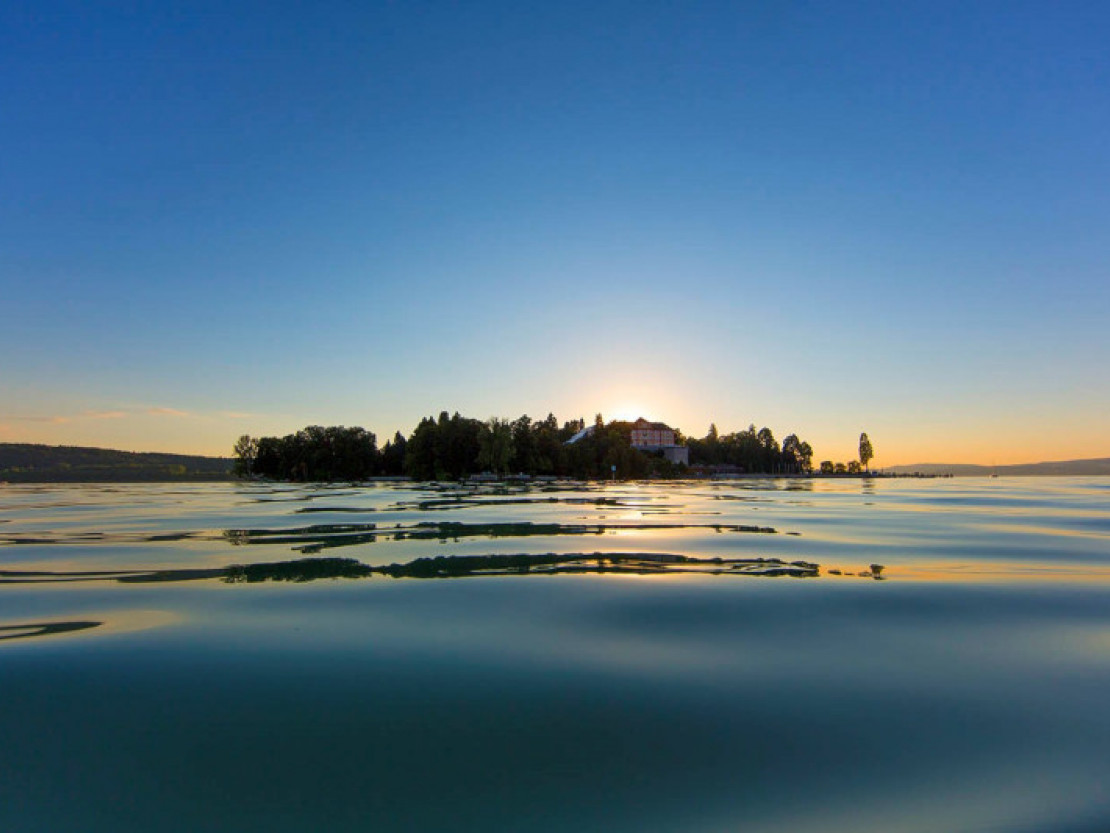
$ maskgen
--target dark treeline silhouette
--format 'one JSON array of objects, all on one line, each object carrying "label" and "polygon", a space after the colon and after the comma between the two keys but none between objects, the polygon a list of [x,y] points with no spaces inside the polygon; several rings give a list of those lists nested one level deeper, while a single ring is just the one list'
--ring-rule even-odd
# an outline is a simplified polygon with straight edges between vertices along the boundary
[{"label": "dark treeline silhouette", "polygon": [[615,421],[605,424],[599,414],[596,418],[593,431],[568,444],[585,426],[581,418],[560,424],[553,414],[538,422],[525,415],[513,421],[494,419],[484,422],[443,411],[437,419],[424,418],[406,443],[401,472],[417,479],[453,479],[481,472],[571,477],[591,479],[613,476],[624,478],[675,475],[679,469],[658,456],[631,447],[631,423]]},{"label": "dark treeline silhouette", "polygon": [[284,437],[242,438],[235,445],[235,473],[276,479],[306,481],[358,480],[376,476],[409,476],[419,480],[452,480],[479,473],[543,475],[583,478],[673,476],[682,470],[659,456],[631,448],[631,423],[622,422],[603,423],[599,414],[593,431],[572,444],[566,442],[583,429],[585,421],[578,419],[560,424],[553,414],[538,422],[525,415],[511,421],[496,418],[483,421],[443,411],[438,418],[425,417],[407,439],[399,432],[379,450],[374,433],[358,428],[312,426]]},{"label": "dark treeline silhouette", "polygon": [[810,473],[813,469],[812,461],[813,451],[809,443],[803,441],[795,434],[788,435],[780,446],[770,429],[765,427],[757,431],[754,424],[742,431],[721,436],[713,423],[704,439],[687,439],[691,465],[720,466],[733,467],[744,473],[790,473],[801,474]]},{"label": "dark treeline silhouette", "polygon": [[[375,434],[360,428],[310,426],[286,437],[240,438],[234,448],[236,474],[299,481],[360,480],[377,476],[408,476],[418,480],[452,480],[482,473],[569,477],[585,479],[672,477],[688,473],[689,467],[666,460],[661,453],[631,447],[632,422],[604,421],[599,413],[588,431],[582,418],[560,423],[552,413],[539,422],[526,415],[511,421],[495,418],[484,421],[442,411],[437,418],[424,417],[407,439],[399,432],[379,450]],[[721,436],[713,424],[704,438],[686,440],[676,431],[676,443],[688,445],[691,466],[724,468],[746,473],[811,473],[813,449],[792,433],[779,445],[769,428],[749,429]]]},{"label": "dark treeline silhouette", "polygon": [[874,456],[873,447],[867,433],[861,433],[859,443],[859,460],[851,460],[846,463],[829,461],[821,461],[819,468],[820,473],[824,475],[857,475],[861,474],[870,475],[869,463]]},{"label": "dark treeline silhouette", "polygon": [[234,449],[236,458],[235,471],[239,474],[253,474],[278,479],[309,481],[358,480],[375,476],[382,471],[382,455],[378,449],[375,435],[361,428],[327,427],[311,426],[283,438],[265,437],[256,440],[246,436],[240,438]]}]

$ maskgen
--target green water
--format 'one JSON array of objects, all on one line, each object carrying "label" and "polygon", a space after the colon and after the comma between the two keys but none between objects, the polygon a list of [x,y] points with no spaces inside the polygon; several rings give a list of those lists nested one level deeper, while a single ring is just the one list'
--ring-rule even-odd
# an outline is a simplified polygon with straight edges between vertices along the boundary
[{"label": "green water", "polygon": [[[418,484],[315,487],[254,485],[0,486],[0,831],[372,830],[377,831],[967,831],[1093,833],[1110,828],[1110,480],[1093,477],[936,480],[751,480],[715,483],[484,487]],[[479,569],[443,578],[391,577],[380,569],[443,556],[468,556]],[[751,575],[745,564],[816,564],[802,575]],[[318,578],[338,563],[358,565],[358,578]]]}]

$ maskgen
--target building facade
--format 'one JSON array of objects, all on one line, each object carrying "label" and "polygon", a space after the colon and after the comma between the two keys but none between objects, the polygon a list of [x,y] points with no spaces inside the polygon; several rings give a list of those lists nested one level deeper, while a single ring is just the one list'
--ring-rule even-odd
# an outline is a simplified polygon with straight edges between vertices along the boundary
[{"label": "building facade", "polygon": [[631,434],[631,445],[636,448],[653,449],[675,445],[673,429],[663,423],[655,422],[650,422],[641,417],[632,425]]},{"label": "building facade", "polygon": [[650,422],[641,417],[632,424],[631,433],[631,447],[644,451],[661,451],[665,459],[674,463],[689,464],[689,449],[685,446],[676,445],[673,429],[663,423],[655,422]]}]

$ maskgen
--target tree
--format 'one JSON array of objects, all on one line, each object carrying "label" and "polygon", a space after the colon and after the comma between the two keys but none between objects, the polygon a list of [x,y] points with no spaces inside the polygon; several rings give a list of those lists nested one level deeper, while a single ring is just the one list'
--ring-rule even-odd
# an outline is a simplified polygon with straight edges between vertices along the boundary
[{"label": "tree", "polygon": [[772,473],[777,469],[781,459],[781,451],[778,443],[775,439],[771,429],[764,427],[759,430],[757,437],[760,448],[761,470],[768,473]]},{"label": "tree", "polygon": [[392,441],[387,441],[381,452],[382,469],[384,474],[392,476],[402,475],[404,468],[405,453],[407,442],[405,437],[398,431]]},{"label": "tree", "polygon": [[781,449],[782,464],[787,472],[798,473],[802,471],[802,465],[801,442],[796,434],[790,434],[783,441]]},{"label": "tree", "polygon": [[560,434],[558,421],[553,414],[549,413],[548,417],[534,426],[537,473],[547,475],[563,472],[565,452]]},{"label": "tree", "polygon": [[808,474],[812,472],[813,466],[812,464],[813,450],[811,446],[808,442],[803,441],[798,447],[797,452],[799,462],[802,471]]},{"label": "tree", "polygon": [[362,428],[308,426],[300,431],[281,438],[265,437],[254,440],[244,435],[234,447],[238,458],[236,465],[237,472],[278,479],[309,481],[362,480],[375,475],[379,468],[379,454],[374,434]]},{"label": "tree", "polygon": [[721,447],[719,431],[715,423],[711,423],[706,436],[703,441],[704,445],[704,453],[707,459],[710,464],[718,464],[724,461]]},{"label": "tree", "polygon": [[479,448],[477,460],[479,466],[499,474],[507,473],[513,453],[513,426],[507,419],[491,418],[482,427],[478,436]]},{"label": "tree", "polygon": [[436,451],[439,429],[436,421],[431,417],[425,417],[421,421],[405,445],[404,472],[415,479],[420,480],[431,480],[435,478],[437,456]]},{"label": "tree", "polygon": [[513,452],[511,466],[511,470],[520,473],[534,473],[538,468],[538,456],[536,448],[536,435],[538,431],[538,424],[534,425],[528,415],[523,415],[511,423]]},{"label": "tree", "polygon": [[864,469],[869,470],[868,466],[870,461],[874,457],[872,445],[866,433],[861,433],[859,443],[859,456],[860,464]]},{"label": "tree", "polygon": [[577,433],[585,429],[586,426],[584,418],[576,419],[565,422],[560,432],[559,438],[562,443],[568,440]]},{"label": "tree", "polygon": [[233,468],[234,473],[241,477],[247,477],[254,473],[255,463],[258,456],[259,446],[259,441],[247,435],[242,435],[234,445],[233,452],[236,458]]},{"label": "tree", "polygon": [[834,462],[826,460],[820,463],[820,470],[821,474],[833,474],[835,471]]}]

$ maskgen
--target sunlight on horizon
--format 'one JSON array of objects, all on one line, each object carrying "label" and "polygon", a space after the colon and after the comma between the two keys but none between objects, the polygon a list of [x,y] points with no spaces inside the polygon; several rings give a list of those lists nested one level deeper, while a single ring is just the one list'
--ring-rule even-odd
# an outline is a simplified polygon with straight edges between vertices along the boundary
[{"label": "sunlight on horizon", "polygon": [[650,421],[666,421],[661,417],[655,416],[652,408],[643,406],[638,404],[621,404],[612,408],[610,413],[601,412],[606,422],[614,420],[619,421],[633,422],[642,417]]}]

